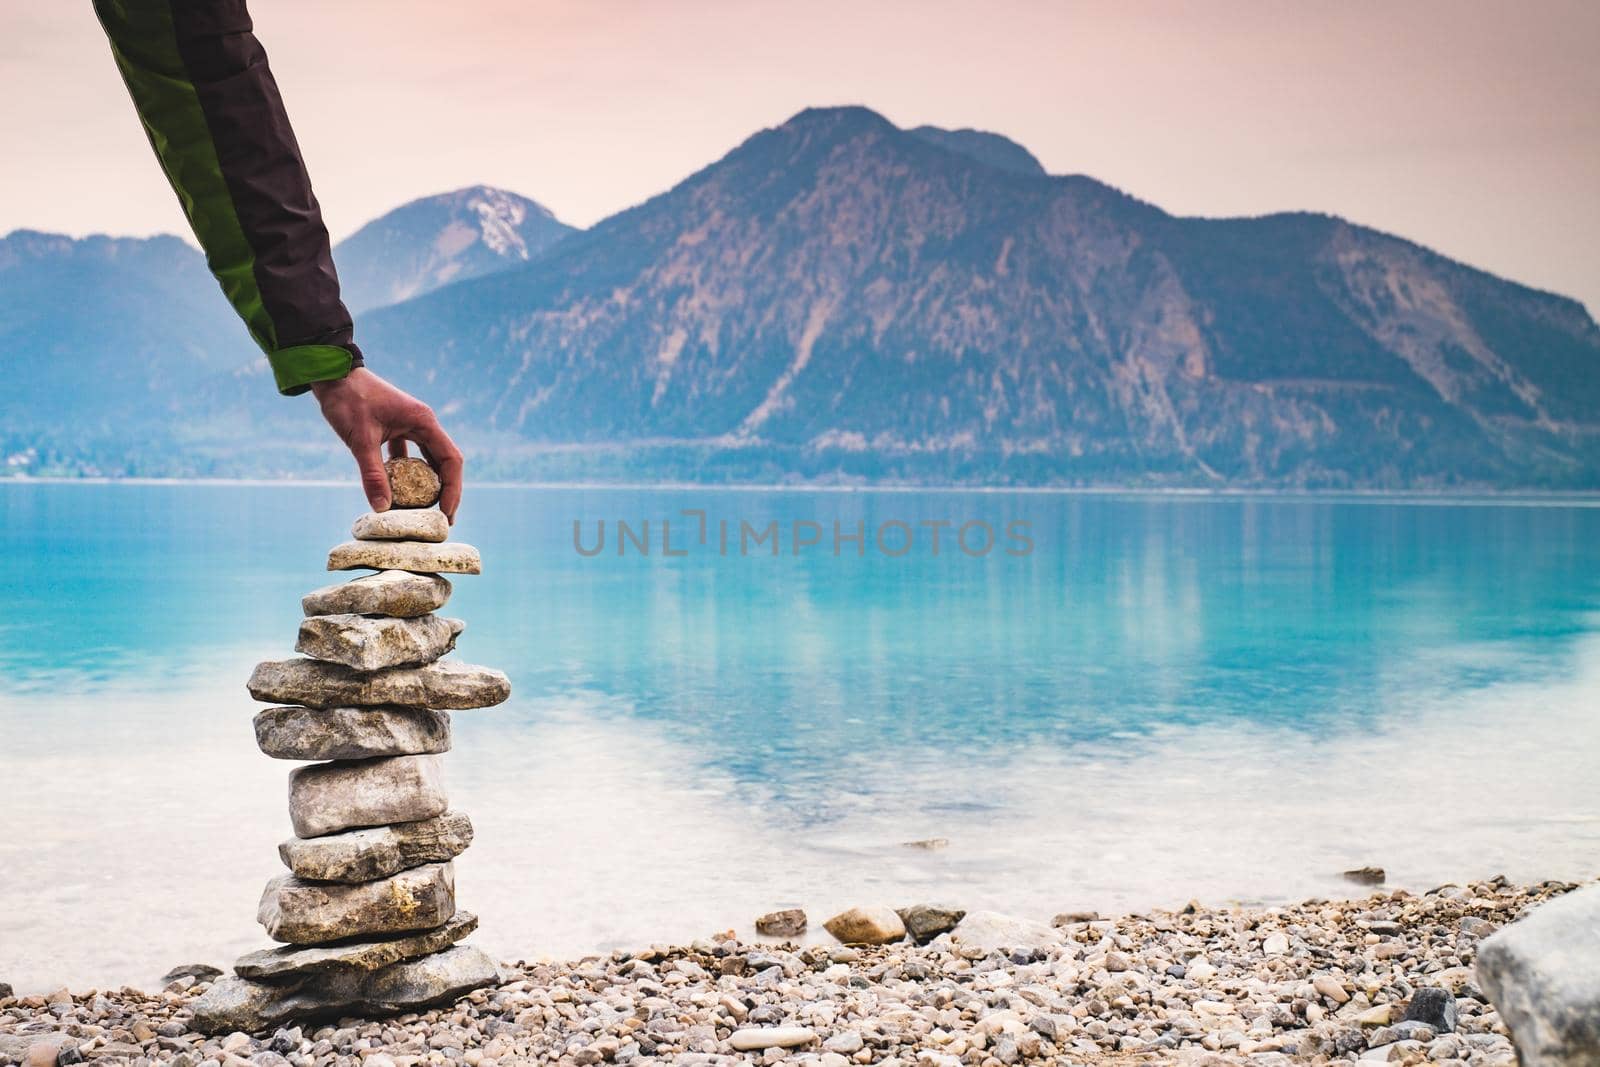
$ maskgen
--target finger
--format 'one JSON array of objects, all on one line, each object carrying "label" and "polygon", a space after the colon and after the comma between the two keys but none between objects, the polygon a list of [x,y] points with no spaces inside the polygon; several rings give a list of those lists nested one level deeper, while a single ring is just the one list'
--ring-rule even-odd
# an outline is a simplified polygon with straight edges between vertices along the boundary
[{"label": "finger", "polygon": [[359,469],[363,490],[374,513],[386,511],[390,505],[390,492],[388,478],[384,468],[380,444],[376,437],[353,444],[351,448]]},{"label": "finger", "polygon": [[405,437],[398,437],[391,440],[387,443],[388,454],[390,459],[395,459],[406,458],[408,454],[407,449],[407,443]]},{"label": "finger", "polygon": [[441,482],[440,509],[453,525],[461,498],[463,486],[464,462],[461,452],[435,419],[431,417],[413,429],[407,436],[419,447],[438,474]]}]

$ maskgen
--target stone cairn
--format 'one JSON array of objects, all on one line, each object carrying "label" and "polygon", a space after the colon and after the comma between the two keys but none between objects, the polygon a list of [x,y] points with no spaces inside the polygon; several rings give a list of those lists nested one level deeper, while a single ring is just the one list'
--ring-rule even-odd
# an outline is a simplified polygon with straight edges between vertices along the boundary
[{"label": "stone cairn", "polygon": [[388,463],[395,509],[357,518],[352,540],[330,550],[328,570],[370,569],[375,572],[307,594],[296,649],[306,657],[258,664],[247,686],[253,698],[275,704],[253,720],[258,747],[269,757],[313,762],[289,773],[289,809],[295,835],[278,847],[289,873],[268,882],[257,915],[270,938],[284,945],[246,954],[194,1004],[194,1026],[210,1032],[261,1031],[295,1019],[405,1012],[443,1003],[500,980],[493,960],[479,949],[459,943],[478,925],[474,915],[456,909],[452,859],[470,845],[473,829],[466,815],[449,809],[441,777],[441,754],[450,749],[451,710],[491,707],[509,698],[510,683],[502,672],[440,659],[453,648],[464,623],[432,614],[446,604],[452,586],[441,574],[480,574],[479,553],[469,545],[448,542],[447,518],[434,507],[440,485],[430,467],[413,458]]}]

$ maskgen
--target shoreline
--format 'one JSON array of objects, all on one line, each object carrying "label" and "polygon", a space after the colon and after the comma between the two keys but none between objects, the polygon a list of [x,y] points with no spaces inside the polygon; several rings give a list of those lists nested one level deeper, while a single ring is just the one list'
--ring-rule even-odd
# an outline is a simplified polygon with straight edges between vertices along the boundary
[{"label": "shoreline", "polygon": [[1471,970],[1478,942],[1540,902],[1578,887],[1578,883],[1513,884],[1499,878],[1413,893],[1381,889],[1348,901],[1317,898],[1286,907],[1206,907],[1198,904],[1108,918],[1061,914],[1052,923],[976,912],[922,946],[906,941],[871,947],[738,941],[731,931],[685,945],[564,960],[502,963],[502,982],[439,1009],[387,1019],[314,1022],[261,1035],[202,1035],[189,1029],[190,1005],[210,982],[181,976],[158,992],[89,990],[0,997],[0,1063],[198,1064],[385,1067],[462,1063],[475,1067],[528,1063],[804,1063],[824,1067],[879,1063],[908,1067],[988,1067],[1018,1063],[1330,1063],[1358,1057],[1379,1062],[1513,1064],[1516,1055],[1499,1017],[1476,984]]},{"label": "shoreline", "polygon": [[[1256,487],[1013,486],[895,483],[876,484],[816,483],[704,483],[673,481],[653,482],[597,482],[579,481],[473,481],[472,490],[564,490],[568,491],[874,494],[1000,494],[1146,498],[1200,502],[1244,500],[1310,502],[1372,503],[1425,506],[1600,507],[1600,491],[1520,490],[1450,490],[1320,489]],[[360,492],[354,479],[125,477],[87,476],[83,477],[10,475],[0,477],[0,485],[306,488],[339,488]]]}]

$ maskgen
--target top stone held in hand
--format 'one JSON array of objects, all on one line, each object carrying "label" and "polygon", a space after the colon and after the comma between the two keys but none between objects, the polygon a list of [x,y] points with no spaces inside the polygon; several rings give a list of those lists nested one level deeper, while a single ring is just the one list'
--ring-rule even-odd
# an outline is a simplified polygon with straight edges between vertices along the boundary
[{"label": "top stone held in hand", "polygon": [[389,459],[384,465],[391,492],[391,506],[395,508],[425,508],[434,504],[440,497],[441,485],[438,475],[424,460],[411,457]]}]

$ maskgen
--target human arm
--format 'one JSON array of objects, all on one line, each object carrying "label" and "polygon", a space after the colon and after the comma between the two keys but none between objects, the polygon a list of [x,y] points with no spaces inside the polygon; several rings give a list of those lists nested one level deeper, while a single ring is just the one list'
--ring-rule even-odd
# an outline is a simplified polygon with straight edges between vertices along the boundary
[{"label": "human arm", "polygon": [[275,81],[243,0],[95,0],[95,7],[148,138],[223,291],[270,362],[278,388],[288,396],[305,392],[312,382],[340,378],[364,361],[353,341],[352,318],[341,301],[326,228]]},{"label": "human arm", "polygon": [[149,140],[222,289],[270,363],[278,390],[288,396],[315,389],[325,417],[356,457],[368,498],[375,511],[388,507],[389,493],[378,459],[376,481],[371,460],[383,443],[415,442],[440,471],[443,508],[453,521],[461,492],[461,456],[425,405],[362,369],[364,360],[353,340],[352,318],[341,300],[326,227],[265,52],[255,35],[245,0],[94,0],[95,9]]}]

